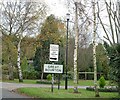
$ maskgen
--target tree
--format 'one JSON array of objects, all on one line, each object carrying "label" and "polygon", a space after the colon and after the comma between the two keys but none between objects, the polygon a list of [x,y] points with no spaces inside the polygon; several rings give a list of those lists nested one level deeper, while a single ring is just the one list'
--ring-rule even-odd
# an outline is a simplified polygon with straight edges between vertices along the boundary
[{"label": "tree", "polygon": [[8,36],[10,35],[3,35],[2,38],[2,65],[7,65],[8,67],[9,79],[11,80],[15,79],[14,78],[13,74],[14,68],[16,66],[17,60],[16,62],[17,58],[17,50],[14,43],[13,42],[15,38],[15,36],[14,35]]},{"label": "tree", "polygon": [[[104,38],[105,38],[107,42],[104,42],[104,45],[106,49],[106,51],[110,60],[110,69],[111,73],[110,78],[116,82],[118,83],[118,89],[120,89],[120,85],[119,85],[120,83],[118,77],[119,73],[120,75],[119,62],[119,55],[120,57],[118,50],[117,46],[118,48],[119,46],[119,36],[120,30],[119,26],[120,28],[119,17],[119,6],[118,9],[114,9],[116,8],[112,5],[115,5],[115,2],[109,2],[109,3],[105,0],[105,4],[107,12],[109,24],[106,26],[108,26],[107,28],[103,21],[100,15],[100,7],[99,3],[97,4],[98,8],[98,17],[102,27],[106,35]],[[119,1],[117,4],[118,7],[119,3]],[[119,93],[120,95],[120,90]]]},{"label": "tree", "polygon": [[24,59],[25,56],[28,60],[32,60],[35,54],[35,50],[37,46],[36,39],[35,37],[26,36],[22,39],[21,48],[21,59]]},{"label": "tree", "polygon": [[77,71],[78,61],[77,63],[78,59],[78,32],[79,34],[78,25],[78,14],[77,16],[78,12],[78,4],[79,3],[75,2],[75,8],[76,6],[75,11],[75,41],[74,54],[74,92],[77,93],[78,91],[77,83],[78,77],[78,71],[77,73],[78,69]]},{"label": "tree", "polygon": [[97,88],[97,72],[96,59],[96,8],[95,3],[96,5],[96,0],[93,0],[92,5],[93,3],[93,59],[94,73],[94,83],[95,93],[95,97],[99,97],[99,92]]},{"label": "tree", "polygon": [[34,63],[35,69],[40,69],[37,71],[41,71],[42,75],[41,73],[41,79],[43,79],[43,64],[51,62],[49,60],[49,50],[50,44],[58,44],[60,48],[60,52],[61,50],[62,52],[60,55],[60,59],[58,63],[63,63],[64,58],[63,58],[62,54],[63,52],[62,47],[63,49],[64,44],[63,46],[64,42],[64,24],[56,18],[55,17],[54,15],[51,15],[47,17],[41,28],[40,34],[37,36],[37,40],[39,44],[37,48],[36,47],[36,51],[34,59]]},{"label": "tree", "polygon": [[34,33],[36,29],[34,28],[38,28],[38,23],[39,19],[43,17],[45,11],[45,7],[44,4],[40,3],[39,4],[35,2],[8,2],[4,3],[6,4],[2,3],[2,16],[4,19],[3,21],[2,19],[1,27],[0,27],[2,31],[2,34],[8,33],[9,35],[14,34],[17,36],[18,40],[17,48],[18,50],[17,49],[18,56],[17,63],[19,75],[19,82],[23,82],[21,69],[20,62],[20,55],[21,51],[20,48],[21,42],[25,34],[26,33],[30,35],[32,34],[30,33]]},{"label": "tree", "polygon": [[[104,45],[106,49],[109,59],[109,66],[110,66],[109,70],[110,68],[109,75],[110,80],[112,80],[117,83],[118,87],[118,90],[120,90],[120,82],[119,78],[120,74],[120,44],[116,44],[115,47],[114,49],[114,47],[109,45],[108,43],[104,42]],[[119,93],[120,96],[120,91],[118,91]]]},{"label": "tree", "polygon": [[109,66],[108,64],[109,60],[107,56],[107,54],[104,48],[104,45],[100,43],[99,42],[96,48],[96,56],[97,62],[96,60],[97,68],[97,72],[99,72],[103,74],[106,79],[108,78]]}]

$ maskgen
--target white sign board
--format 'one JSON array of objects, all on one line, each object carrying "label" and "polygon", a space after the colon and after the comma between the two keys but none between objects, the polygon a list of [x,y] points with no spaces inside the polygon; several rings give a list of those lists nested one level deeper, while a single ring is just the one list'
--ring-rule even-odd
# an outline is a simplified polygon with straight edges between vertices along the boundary
[{"label": "white sign board", "polygon": [[50,45],[50,53],[49,60],[52,61],[58,61],[59,49],[59,45],[51,44]]},{"label": "white sign board", "polygon": [[63,73],[63,65],[51,64],[44,64],[44,73]]}]

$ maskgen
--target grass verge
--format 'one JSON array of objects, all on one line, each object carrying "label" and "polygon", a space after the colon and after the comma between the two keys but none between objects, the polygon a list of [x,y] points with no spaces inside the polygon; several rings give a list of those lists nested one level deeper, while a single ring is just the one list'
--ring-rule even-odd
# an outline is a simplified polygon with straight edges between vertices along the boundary
[{"label": "grass verge", "polygon": [[[78,82],[78,86],[94,86],[94,81],[92,80],[79,80]],[[38,81],[37,80],[33,80],[25,79],[23,81],[24,84],[40,84],[36,82]],[[15,80],[3,80],[3,82],[17,83],[19,83],[19,80],[17,79],[13,79]],[[73,80],[68,80],[68,85],[70,86],[74,86],[74,84]],[[65,81],[63,80],[62,79],[60,85],[63,86],[65,85]],[[106,81],[106,86],[109,85],[109,81]]]},{"label": "grass verge", "polygon": [[[61,89],[59,90],[55,88],[53,92],[54,93],[52,93],[50,88],[20,88],[16,90],[19,91],[17,92],[24,94],[25,94],[31,97],[40,98],[96,98],[94,97],[95,93],[92,91],[88,91],[84,89],[79,89],[79,93],[75,93],[74,94],[73,89],[69,89],[67,90]],[[98,97],[103,99],[104,98],[118,98],[118,93],[113,93],[103,92],[105,93],[101,92],[100,93],[100,97]]]}]

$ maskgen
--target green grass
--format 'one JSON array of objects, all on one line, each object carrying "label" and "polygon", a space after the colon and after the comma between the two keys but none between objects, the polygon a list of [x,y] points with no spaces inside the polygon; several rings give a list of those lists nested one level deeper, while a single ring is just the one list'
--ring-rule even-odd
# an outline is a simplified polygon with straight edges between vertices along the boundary
[{"label": "green grass", "polygon": [[[94,86],[94,81],[92,80],[79,80],[78,83],[79,86]],[[39,84],[35,82],[38,80],[34,80],[24,79],[23,82],[25,84]],[[19,80],[17,79],[13,79],[15,80],[5,80],[2,82],[8,82],[15,83],[19,83]],[[74,84],[73,80],[68,80],[68,85],[70,86],[74,86]],[[65,85],[65,81],[63,80],[62,80],[60,85],[63,86]],[[106,86],[110,85],[109,84],[109,81],[106,81]]]},{"label": "green grass", "polygon": [[[92,80],[79,80],[78,83],[79,86],[94,86],[94,81]],[[69,80],[68,83],[68,85],[73,86],[74,86],[74,81],[73,80]],[[61,81],[61,85],[64,86],[65,85],[65,81]],[[107,83],[108,83],[108,82],[107,81]]]},{"label": "green grass", "polygon": [[[54,93],[52,93],[50,88],[20,88],[17,90],[20,94],[21,93],[25,94],[31,97],[40,98],[95,98],[94,95],[95,97],[95,93],[92,91],[88,91],[84,89],[79,89],[79,93],[75,93],[74,94],[73,89],[64,90],[64,89],[57,90],[56,87],[53,92]],[[100,97],[98,98],[118,98],[118,93],[110,93],[110,92],[108,93],[104,92],[100,92]]]},{"label": "green grass", "polygon": [[[32,80],[27,79],[23,80],[23,82],[20,82],[21,83],[28,84],[36,84],[36,81],[38,80]],[[3,80],[3,82],[7,82],[14,83],[20,83],[18,79],[13,79],[15,80]]]}]

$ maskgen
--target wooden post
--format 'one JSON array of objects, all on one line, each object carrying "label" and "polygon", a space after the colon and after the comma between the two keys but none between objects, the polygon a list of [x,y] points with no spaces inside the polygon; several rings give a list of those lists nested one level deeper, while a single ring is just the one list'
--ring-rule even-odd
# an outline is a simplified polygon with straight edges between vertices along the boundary
[{"label": "wooden post", "polygon": [[51,88],[51,92],[53,92],[54,80],[54,74],[52,74],[52,81]]}]

